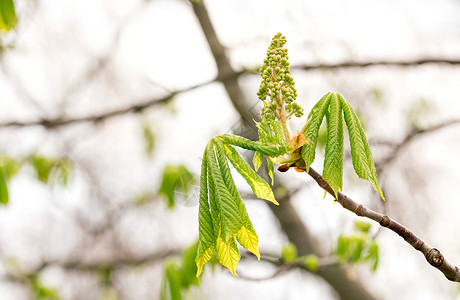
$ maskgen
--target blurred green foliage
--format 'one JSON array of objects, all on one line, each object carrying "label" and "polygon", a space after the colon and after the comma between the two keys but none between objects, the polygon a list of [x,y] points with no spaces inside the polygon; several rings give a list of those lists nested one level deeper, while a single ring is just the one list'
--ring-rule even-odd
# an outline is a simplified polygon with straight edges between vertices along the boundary
[{"label": "blurred green foliage", "polygon": [[145,122],[143,124],[143,135],[144,139],[145,151],[148,157],[152,157],[155,147],[155,135],[153,130],[149,123]]},{"label": "blurred green foliage", "polygon": [[196,277],[197,269],[195,261],[198,246],[198,242],[197,242],[187,248],[182,252],[180,263],[172,259],[166,259],[164,263],[164,270],[162,286],[160,292],[160,300],[166,300],[170,299],[175,300],[182,300],[183,292],[187,290],[193,285],[198,285],[200,280]]},{"label": "blurred green foliage", "polygon": [[44,286],[41,282],[36,274],[33,274],[28,277],[30,289],[33,296],[35,300],[59,300],[58,292],[54,289]]},{"label": "blurred green foliage", "polygon": [[0,203],[5,205],[8,203],[9,199],[8,187],[7,184],[11,177],[12,177],[18,172],[20,168],[20,164],[15,160],[8,156],[2,155],[0,158]]},{"label": "blurred green foliage", "polygon": [[338,257],[341,262],[354,264],[359,263],[366,263],[370,264],[371,269],[374,273],[378,267],[379,257],[379,249],[378,245],[373,238],[369,237],[369,232],[371,225],[361,221],[355,221],[354,233],[350,235],[340,235],[338,239],[337,246],[334,254]]},{"label": "blurred green foliage", "polygon": [[293,262],[297,257],[297,250],[296,246],[292,243],[291,242],[283,246],[281,253],[282,259],[285,261],[283,262],[289,263]]},{"label": "blurred green foliage", "polygon": [[64,158],[58,158],[58,159],[46,157],[38,155],[33,155],[30,159],[30,163],[31,163],[36,173],[38,180],[46,184],[55,182],[65,186],[67,185],[70,172],[71,172],[72,166],[71,162]]},{"label": "blurred green foliage", "polygon": [[406,113],[406,121],[408,125],[412,128],[421,128],[433,112],[435,108],[434,104],[430,101],[423,98],[416,102],[411,105]]},{"label": "blurred green foliage", "polygon": [[167,200],[167,204],[168,208],[173,208],[175,204],[175,192],[180,192],[184,194],[184,197],[188,197],[193,185],[196,184],[196,180],[193,174],[183,165],[167,165],[164,169],[162,173],[162,178],[158,194],[164,196]]}]

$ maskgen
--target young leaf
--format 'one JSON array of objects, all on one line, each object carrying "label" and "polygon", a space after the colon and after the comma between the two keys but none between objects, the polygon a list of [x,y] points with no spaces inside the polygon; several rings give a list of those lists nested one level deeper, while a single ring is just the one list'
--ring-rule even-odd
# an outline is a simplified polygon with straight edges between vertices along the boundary
[{"label": "young leaf", "polygon": [[232,274],[237,277],[236,270],[237,264],[240,259],[240,255],[234,238],[230,239],[225,243],[219,235],[216,242],[217,258],[220,264],[224,266],[229,269]]},{"label": "young leaf", "polygon": [[259,198],[267,200],[272,202],[277,205],[279,205],[275,198],[272,190],[268,183],[253,170],[250,167],[246,162],[240,155],[233,147],[229,145],[225,145],[225,149],[228,157],[230,161],[238,172],[239,172],[248,183],[256,196]]},{"label": "young leaf", "polygon": [[198,216],[199,222],[199,237],[198,248],[196,258],[197,272],[196,276],[199,277],[202,271],[204,264],[210,260],[215,248],[214,246],[216,238],[214,234],[215,231],[210,211],[210,206],[208,200],[207,163],[207,151],[205,151],[203,157],[201,170],[200,185],[200,189],[199,212]]},{"label": "young leaf", "polygon": [[347,101],[339,94],[344,114],[346,124],[348,129],[351,149],[353,166],[357,175],[361,178],[370,182],[375,190],[379,192],[382,199],[385,200],[385,199],[378,183],[377,175],[371,151],[363,129],[358,117]]},{"label": "young leaf", "polygon": [[328,109],[330,100],[332,93],[328,93],[321,98],[313,108],[310,113],[308,118],[309,125],[306,129],[306,132],[302,132],[306,140],[306,144],[302,148],[301,154],[306,166],[307,171],[313,162],[315,157],[316,147],[318,136],[319,129],[325,114]]},{"label": "young leaf", "polygon": [[[208,149],[207,157],[211,172],[210,177],[211,175],[215,186],[215,194],[216,198],[215,201],[217,205],[220,216],[222,240],[226,243],[241,229],[241,221],[239,217],[239,210],[225,182],[228,180],[233,180],[229,174],[225,172],[223,174],[221,168],[229,167],[223,164],[219,165],[213,150],[215,146],[214,140],[212,140],[211,145]],[[226,158],[221,156],[225,155],[218,153],[218,156],[222,161]]]},{"label": "young leaf", "polygon": [[337,93],[332,93],[329,102],[329,108],[326,113],[327,127],[327,138],[325,152],[323,176],[329,184],[335,193],[335,197],[337,197],[337,191],[342,191],[343,177],[343,120],[341,108],[341,102]]},{"label": "young leaf", "polygon": [[238,232],[236,236],[237,240],[242,246],[256,255],[260,260],[260,255],[258,249],[258,238],[256,233],[250,220],[244,204],[239,194],[235,184],[232,177],[230,169],[227,162],[227,150],[225,149],[226,145],[224,145],[220,139],[216,138],[215,140],[216,151],[223,178],[226,178],[225,182],[229,191],[235,202],[237,206],[239,211],[239,215],[242,226]]},{"label": "young leaf", "polygon": [[226,134],[217,136],[222,139],[225,143],[237,146],[247,150],[258,151],[267,156],[273,157],[278,156],[284,154],[287,150],[287,148],[282,146],[275,146],[261,143],[252,141],[242,137]]},{"label": "young leaf", "polygon": [[211,185],[213,185],[212,193],[215,193],[214,197],[210,198],[215,204],[211,203],[211,213],[213,216],[213,226],[220,224],[215,246],[219,263],[226,267],[236,276],[236,266],[240,258],[238,249],[235,240],[235,235],[238,233],[242,226],[238,207],[232,197],[232,196],[225,183],[214,152],[215,141],[211,140],[207,147],[207,157],[209,169],[208,176],[211,178],[209,186],[211,195]]}]

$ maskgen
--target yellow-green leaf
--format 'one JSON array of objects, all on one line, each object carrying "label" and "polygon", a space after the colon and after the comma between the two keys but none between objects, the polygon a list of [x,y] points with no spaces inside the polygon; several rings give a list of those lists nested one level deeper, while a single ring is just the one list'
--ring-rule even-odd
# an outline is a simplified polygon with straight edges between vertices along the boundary
[{"label": "yellow-green leaf", "polygon": [[262,178],[253,170],[250,167],[237,151],[233,147],[229,145],[225,145],[225,149],[227,153],[228,158],[238,172],[243,176],[250,186],[256,196],[259,198],[267,200],[277,205],[279,205],[275,198],[272,190],[268,183]]},{"label": "yellow-green leaf", "polygon": [[234,238],[225,241],[219,236],[216,241],[217,258],[220,264],[224,266],[229,269],[232,274],[237,277],[236,270],[237,264],[240,259],[240,255]]},{"label": "yellow-green leaf", "polygon": [[257,256],[258,260],[260,260],[260,254],[258,248],[258,237],[252,227],[249,229],[243,226],[239,232],[237,233],[236,237],[239,243],[245,248]]}]

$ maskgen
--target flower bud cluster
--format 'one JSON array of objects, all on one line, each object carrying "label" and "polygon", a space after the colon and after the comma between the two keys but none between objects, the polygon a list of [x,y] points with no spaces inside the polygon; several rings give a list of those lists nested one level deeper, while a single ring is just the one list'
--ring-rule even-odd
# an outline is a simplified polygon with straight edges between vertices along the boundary
[{"label": "flower bud cluster", "polygon": [[[280,106],[285,106],[286,113],[289,117],[293,115],[299,117],[303,115],[303,110],[298,104],[294,102],[297,96],[297,92],[295,88],[295,84],[290,72],[287,49],[283,48],[283,47],[286,42],[286,38],[280,33],[274,36],[270,45],[267,51],[267,57],[260,69],[260,73],[262,80],[258,93],[258,97],[264,102],[264,107],[261,112],[263,119],[275,119],[275,117],[279,118],[278,112],[280,111]],[[267,97],[269,97],[271,101],[266,101]]]}]

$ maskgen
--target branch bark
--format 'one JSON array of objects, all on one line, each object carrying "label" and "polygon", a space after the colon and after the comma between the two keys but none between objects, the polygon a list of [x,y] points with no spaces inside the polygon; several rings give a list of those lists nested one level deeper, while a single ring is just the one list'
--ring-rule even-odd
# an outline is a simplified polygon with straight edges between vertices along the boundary
[{"label": "branch bark", "polygon": [[[428,263],[442,272],[449,281],[460,282],[460,269],[447,261],[439,250],[430,246],[407,228],[389,217],[374,211],[356,202],[341,192],[338,192],[338,196],[336,199],[343,207],[359,216],[368,218],[391,230],[400,236],[415,249],[424,255]],[[308,173],[318,184],[322,188],[334,197],[334,193],[332,189],[323,177],[313,169],[309,168]]]}]

